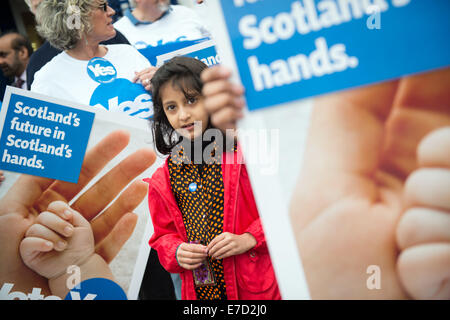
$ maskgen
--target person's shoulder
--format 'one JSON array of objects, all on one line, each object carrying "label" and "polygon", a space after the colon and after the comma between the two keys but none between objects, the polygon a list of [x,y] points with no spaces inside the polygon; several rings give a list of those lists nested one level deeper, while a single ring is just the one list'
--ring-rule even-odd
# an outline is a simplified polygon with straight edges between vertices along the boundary
[{"label": "person's shoulder", "polygon": [[145,68],[152,66],[149,61],[134,47],[132,45],[122,44],[113,44],[111,45],[107,45],[108,51],[108,57],[122,61],[127,60],[129,65],[139,66]]},{"label": "person's shoulder", "polygon": [[138,53],[138,50],[136,48],[129,44],[108,44],[106,46],[111,53],[116,54],[134,54]]},{"label": "person's shoulder", "polygon": [[30,90],[34,92],[45,94],[49,94],[50,89],[53,85],[55,77],[57,77],[59,73],[53,62],[54,58],[48,62],[34,74],[34,79],[31,85]]},{"label": "person's shoulder", "polygon": [[171,5],[171,10],[172,8],[173,13],[193,14],[195,14],[195,11],[192,9],[184,5]]},{"label": "person's shoulder", "polygon": [[61,60],[63,59],[64,52],[60,52],[54,56],[38,70],[35,74],[35,81],[40,78],[48,77],[50,76],[52,77],[56,75],[61,73],[61,70],[59,70]]},{"label": "person's shoulder", "polygon": [[172,12],[167,16],[170,16],[178,21],[185,20],[192,21],[190,22],[194,21],[199,24],[203,24],[202,23],[199,16],[195,10],[186,6],[182,5],[172,5],[171,8],[172,8]]},{"label": "person's shoulder", "polygon": [[162,187],[167,185],[168,183],[170,186],[170,179],[169,175],[168,166],[169,157],[165,159],[155,171],[150,178],[145,179],[149,184],[158,188],[159,189],[163,189]]},{"label": "person's shoulder", "polygon": [[46,64],[61,52],[61,50],[57,49],[52,46],[46,41],[35,51],[33,53],[30,57],[27,67],[27,68],[32,69],[36,71],[39,70]]},{"label": "person's shoulder", "polygon": [[116,44],[108,44],[105,46],[109,49],[107,50],[118,51],[132,51],[136,50],[132,45],[128,44],[118,43],[114,43]]},{"label": "person's shoulder", "polygon": [[52,58],[62,52],[60,51],[62,50],[57,49],[50,45],[49,41],[45,41],[38,49],[34,51],[32,55],[30,57],[30,62],[35,61],[39,61],[44,60],[48,61],[52,59]]},{"label": "person's shoulder", "polygon": [[109,44],[130,44],[127,38],[117,29],[115,29],[116,33],[116,35],[112,38],[101,43],[106,45]]},{"label": "person's shoulder", "polygon": [[108,48],[109,54],[110,55],[114,56],[118,56],[124,59],[129,59],[140,55],[139,51],[134,47],[132,45],[126,44],[109,44],[105,46]]},{"label": "person's shoulder", "polygon": [[117,34],[117,31],[121,33],[126,40],[127,40],[129,44],[131,39],[135,37],[135,33],[139,31],[139,28],[125,15],[119,19],[113,25]]},{"label": "person's shoulder", "polygon": [[119,19],[113,24],[114,28],[120,30],[124,28],[128,27],[132,24],[128,17],[124,15],[124,16]]},{"label": "person's shoulder", "polygon": [[45,41],[37,50],[33,52],[28,62],[26,71],[27,73],[27,78],[30,82],[30,86],[34,82],[34,78],[36,73],[37,72],[57,55],[62,51],[57,49],[50,45],[49,41]]},{"label": "person's shoulder", "polygon": [[152,178],[155,178],[159,180],[163,180],[167,178],[166,173],[168,173],[168,161],[170,161],[170,156],[164,159],[158,168],[157,168],[152,176]]}]

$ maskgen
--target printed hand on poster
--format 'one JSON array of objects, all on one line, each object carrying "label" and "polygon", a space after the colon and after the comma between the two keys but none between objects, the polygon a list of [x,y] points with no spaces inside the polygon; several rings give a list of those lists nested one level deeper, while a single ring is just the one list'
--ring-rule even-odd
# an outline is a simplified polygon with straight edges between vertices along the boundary
[{"label": "printed hand on poster", "polygon": [[[30,292],[33,287],[42,288],[42,293],[47,295],[50,293],[46,279],[26,267],[19,254],[19,246],[26,232],[35,221],[39,213],[45,211],[50,203],[59,200],[70,202],[102,169],[109,162],[127,146],[129,139],[129,134],[124,131],[116,131],[111,133],[86,153],[78,182],[77,184],[43,178],[34,176],[22,175],[8,192],[0,201],[0,271],[0,283],[13,283],[15,290]],[[141,181],[133,181],[121,194],[99,217],[94,218],[106,208],[115,197],[137,176],[153,164],[155,157],[154,152],[148,149],[140,149],[127,157],[107,173],[73,203],[71,207],[82,214],[86,220],[90,221],[95,241],[95,252],[108,263],[113,259],[133,232],[138,217],[132,212],[143,200],[147,192],[147,185]]]},{"label": "printed hand on poster", "polygon": [[[450,156],[450,97],[447,90],[450,80],[450,68],[402,78],[398,80],[327,95],[317,99],[313,111],[302,170],[291,202],[291,218],[312,299],[351,299],[450,298],[450,285],[448,281],[450,266]],[[243,116],[242,87],[229,82],[230,72],[224,67],[208,68],[203,74],[205,103],[214,125],[224,130],[236,127],[236,121]],[[379,272],[380,286],[369,284],[374,265]]]},{"label": "printed hand on poster", "polygon": [[[450,97],[448,93],[450,69],[427,73],[403,78],[399,80],[328,95],[316,100],[311,121],[303,166],[291,204],[292,221],[312,298],[329,299],[396,299],[409,297],[419,299],[450,299],[449,271],[450,271],[450,131],[450,124]],[[373,265],[379,273],[379,284],[371,288],[369,271]]]}]

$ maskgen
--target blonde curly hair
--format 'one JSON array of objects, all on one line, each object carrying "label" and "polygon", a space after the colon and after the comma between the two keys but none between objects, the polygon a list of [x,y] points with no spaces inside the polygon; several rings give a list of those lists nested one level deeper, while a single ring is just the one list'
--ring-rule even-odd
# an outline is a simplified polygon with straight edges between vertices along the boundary
[{"label": "blonde curly hair", "polygon": [[36,13],[37,30],[39,34],[49,42],[52,46],[61,50],[68,50],[74,48],[79,41],[83,38],[83,35],[90,32],[92,28],[91,21],[91,13],[95,8],[96,5],[95,0],[43,0],[37,8]]}]

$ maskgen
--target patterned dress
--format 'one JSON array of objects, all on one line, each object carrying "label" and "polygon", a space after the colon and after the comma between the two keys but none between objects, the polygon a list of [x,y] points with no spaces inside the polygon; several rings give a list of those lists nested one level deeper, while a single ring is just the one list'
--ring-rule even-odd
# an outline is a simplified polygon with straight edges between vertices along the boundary
[{"label": "patterned dress", "polygon": [[[181,150],[178,154],[173,155],[169,158],[168,165],[172,190],[183,217],[184,224],[186,229],[189,243],[201,243],[205,246],[223,231],[224,203],[224,188],[222,172],[222,165],[215,159],[209,163],[198,164],[186,163],[186,157]],[[214,284],[200,285],[195,285],[197,299],[202,300],[209,300],[226,299],[226,285],[224,280],[224,276],[222,260],[217,260],[208,256],[207,263],[212,271],[214,279]],[[193,270],[195,276],[201,276],[202,269]]]}]

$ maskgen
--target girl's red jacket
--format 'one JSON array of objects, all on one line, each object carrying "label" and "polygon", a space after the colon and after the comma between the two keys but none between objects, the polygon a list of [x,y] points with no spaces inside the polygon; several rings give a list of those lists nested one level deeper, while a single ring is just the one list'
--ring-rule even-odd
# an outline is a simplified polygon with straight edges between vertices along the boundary
[{"label": "girl's red jacket", "polygon": [[[228,300],[248,300],[259,299],[264,300],[281,299],[279,289],[269,255],[267,246],[247,171],[239,148],[237,152],[224,154],[222,168],[224,187],[224,214],[223,231],[236,234],[251,233],[257,241],[256,246],[245,253],[223,259],[224,275]],[[182,280],[182,300],[195,300],[196,296],[192,272],[179,266],[175,257],[177,248],[182,243],[188,241],[182,215],[172,192],[167,161],[150,178],[143,180],[149,183],[149,207],[154,229],[154,233],[149,241],[150,246],[156,250],[161,264],[169,273],[179,273]]]}]

